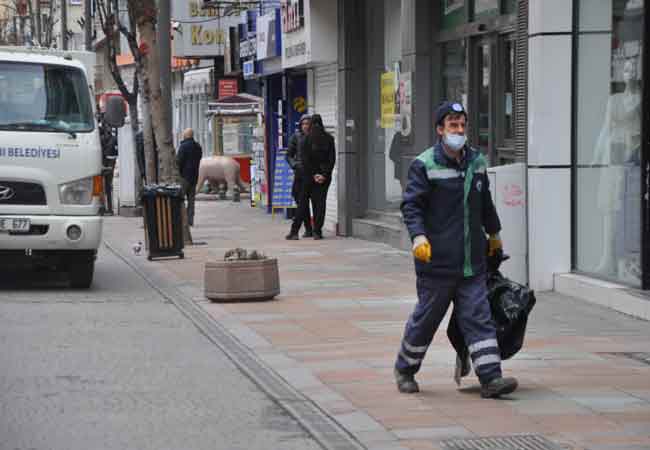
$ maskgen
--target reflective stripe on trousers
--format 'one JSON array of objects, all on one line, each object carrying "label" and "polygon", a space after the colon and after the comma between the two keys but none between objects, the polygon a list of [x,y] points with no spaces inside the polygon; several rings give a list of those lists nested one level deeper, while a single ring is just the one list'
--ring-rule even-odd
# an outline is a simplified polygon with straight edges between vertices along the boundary
[{"label": "reflective stripe on trousers", "polygon": [[500,359],[495,327],[487,298],[486,275],[482,274],[471,277],[451,279],[437,278],[424,275],[417,275],[417,285],[418,301],[406,324],[404,334],[395,367],[401,373],[414,374],[419,370],[428,348],[453,298],[459,326],[467,343],[475,370],[482,383],[486,383],[501,375]]}]

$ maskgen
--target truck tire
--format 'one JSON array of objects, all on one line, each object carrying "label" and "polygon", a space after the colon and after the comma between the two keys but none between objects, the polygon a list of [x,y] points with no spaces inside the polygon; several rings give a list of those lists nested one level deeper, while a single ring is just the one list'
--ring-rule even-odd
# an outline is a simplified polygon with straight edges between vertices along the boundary
[{"label": "truck tire", "polygon": [[68,275],[70,287],[74,289],[88,289],[92,284],[94,272],[94,261],[87,261],[82,263],[76,262],[69,264],[68,269]]}]

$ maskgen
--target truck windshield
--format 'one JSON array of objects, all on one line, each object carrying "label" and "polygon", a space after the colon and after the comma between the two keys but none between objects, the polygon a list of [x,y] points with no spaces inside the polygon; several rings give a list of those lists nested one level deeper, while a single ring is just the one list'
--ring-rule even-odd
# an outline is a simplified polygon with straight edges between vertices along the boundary
[{"label": "truck windshield", "polygon": [[0,130],[27,131],[84,132],[94,130],[94,118],[86,78],[82,71],[76,68],[63,66],[5,62],[0,61]]}]

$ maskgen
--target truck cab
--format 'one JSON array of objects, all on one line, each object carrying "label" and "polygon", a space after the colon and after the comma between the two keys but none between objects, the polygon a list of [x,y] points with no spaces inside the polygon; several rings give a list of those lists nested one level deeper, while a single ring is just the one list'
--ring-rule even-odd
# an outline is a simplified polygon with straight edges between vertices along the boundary
[{"label": "truck cab", "polygon": [[0,268],[5,266],[29,269],[46,268],[67,272],[72,288],[88,288],[92,283],[95,261],[102,238],[103,181],[102,176],[102,152],[95,117],[93,97],[86,68],[81,61],[63,53],[30,51],[25,49],[0,48]]}]

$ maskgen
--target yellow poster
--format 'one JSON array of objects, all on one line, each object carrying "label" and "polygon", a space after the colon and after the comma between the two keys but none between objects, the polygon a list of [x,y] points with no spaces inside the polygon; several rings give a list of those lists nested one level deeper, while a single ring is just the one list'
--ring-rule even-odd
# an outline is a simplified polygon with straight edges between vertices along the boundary
[{"label": "yellow poster", "polygon": [[395,72],[386,72],[381,75],[381,128],[393,128],[395,121]]}]

